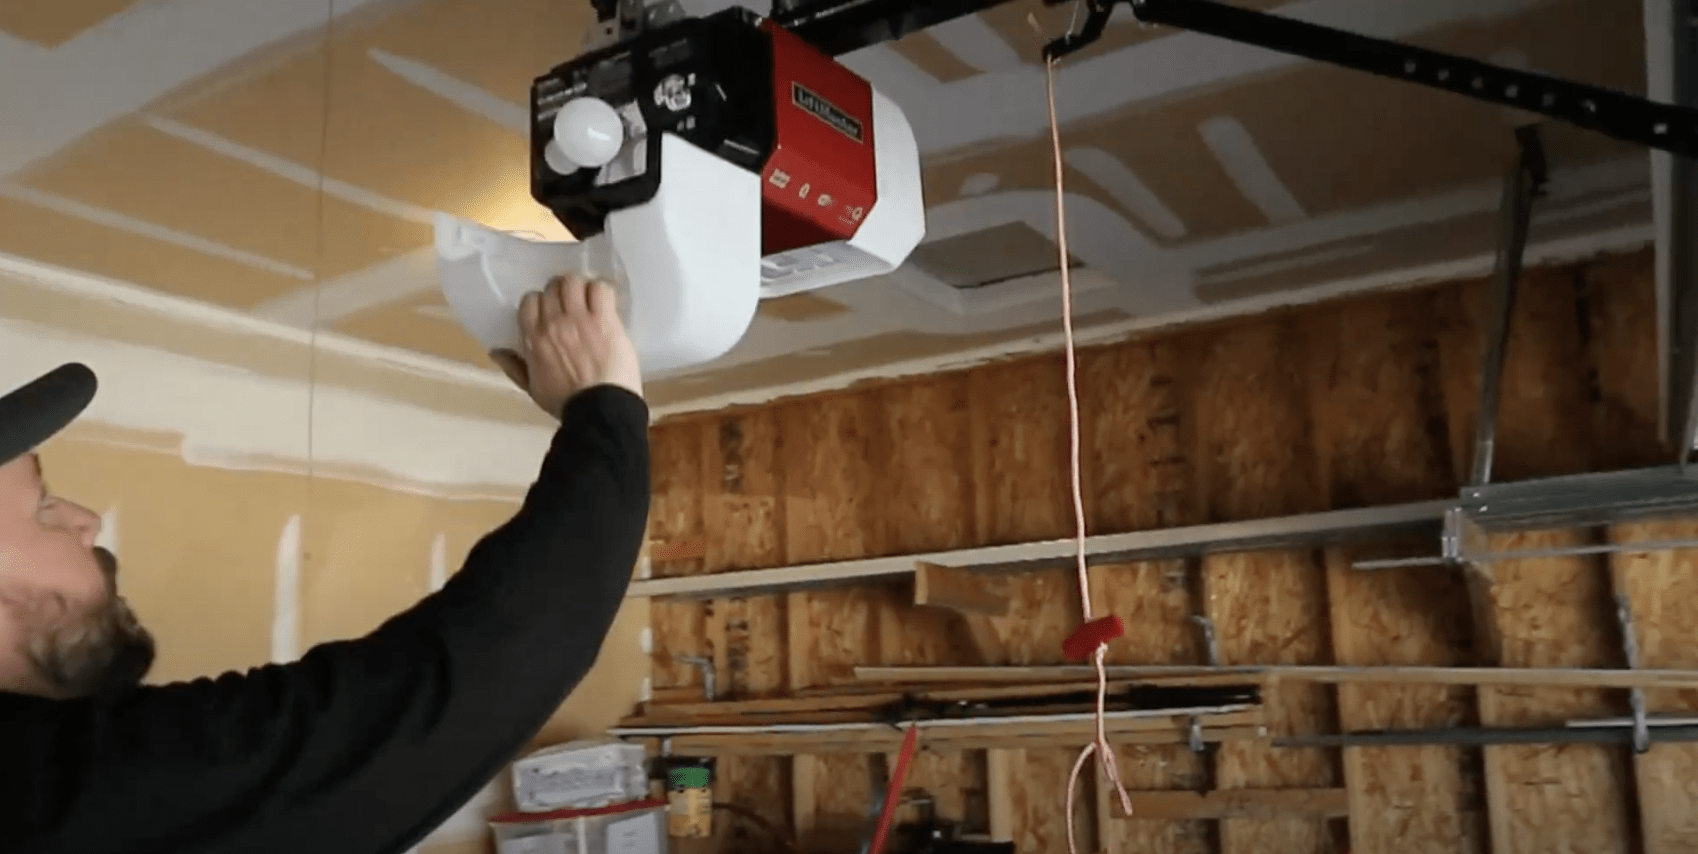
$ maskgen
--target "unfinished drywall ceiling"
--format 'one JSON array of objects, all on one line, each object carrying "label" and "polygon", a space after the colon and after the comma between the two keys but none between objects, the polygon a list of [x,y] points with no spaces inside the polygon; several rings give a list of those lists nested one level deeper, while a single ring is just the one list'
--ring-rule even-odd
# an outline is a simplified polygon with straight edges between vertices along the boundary
[{"label": "unfinished drywall ceiling", "polygon": [[[529,79],[572,54],[592,16],[587,0],[231,0],[6,4],[0,24],[0,274],[35,296],[0,307],[70,301],[52,322],[90,332],[113,302],[128,303],[139,325],[173,329],[157,346],[241,362],[306,328],[346,366],[370,360],[368,386],[392,382],[397,394],[462,409],[498,396],[502,417],[527,417],[437,295],[428,221],[434,210],[559,238],[565,232],[527,197],[525,107]],[[1082,268],[1078,305],[1087,334],[1394,282],[1407,270],[1480,258],[1492,249],[1498,176],[1514,152],[1510,128],[1526,117],[1457,97],[1200,36],[1116,19],[1102,42],[1059,67],[1058,86],[1069,191],[1070,249]],[[1053,260],[1054,212],[1041,64],[1027,14],[1058,32],[1069,12],[1021,0],[844,59],[907,109],[925,158],[928,241],[897,274],[764,305],[745,341],[723,359],[652,383],[655,404],[670,410],[743,399],[921,363],[939,366],[1030,345],[1060,309]],[[1598,0],[1307,0],[1240,4],[1630,91],[1644,90],[1643,34],[1638,5]],[[1648,167],[1644,151],[1568,127],[1551,127],[1545,138],[1556,171],[1532,238],[1582,252],[1649,239]],[[696,12],[723,6],[723,0],[691,0]],[[260,349],[207,342],[233,336]]]}]

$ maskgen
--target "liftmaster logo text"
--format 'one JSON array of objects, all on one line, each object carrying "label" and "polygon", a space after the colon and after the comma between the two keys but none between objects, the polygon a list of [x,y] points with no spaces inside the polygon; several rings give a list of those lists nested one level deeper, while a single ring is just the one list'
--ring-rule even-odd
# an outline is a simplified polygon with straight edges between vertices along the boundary
[{"label": "liftmaster logo text", "polygon": [[835,129],[859,143],[864,142],[862,123],[858,120],[799,83],[792,82],[792,98],[794,105],[808,112]]}]

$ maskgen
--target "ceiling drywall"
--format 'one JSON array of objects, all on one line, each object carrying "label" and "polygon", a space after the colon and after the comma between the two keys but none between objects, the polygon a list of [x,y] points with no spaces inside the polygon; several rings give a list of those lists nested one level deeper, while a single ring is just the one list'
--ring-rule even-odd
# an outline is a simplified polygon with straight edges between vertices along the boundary
[{"label": "ceiling drywall", "polygon": [[[524,103],[530,78],[572,55],[592,17],[587,0],[117,0],[100,3],[17,2],[0,10],[0,313],[244,365],[296,364],[265,353],[317,345],[334,376],[382,393],[521,417],[522,405],[450,317],[436,288],[428,219],[436,211],[557,237],[565,232],[527,197]],[[1479,263],[1493,248],[1499,176],[1513,155],[1512,127],[1527,117],[1462,98],[1117,17],[1102,42],[1060,66],[1057,79],[1080,323],[1087,336],[1405,281],[1413,270]],[[671,412],[1042,345],[1059,325],[1051,154],[1037,37],[1027,17],[1058,33],[1070,11],[1021,0],[844,59],[907,110],[922,149],[929,235],[910,263],[894,275],[766,302],[745,340],[725,359],[652,382],[655,404]],[[1639,93],[1646,83],[1639,6],[1605,0],[1242,0],[1239,4]],[[1644,151],[1560,125],[1544,135],[1556,174],[1539,211],[1533,241],[1578,251],[1643,242],[1650,234],[1649,172]]]}]

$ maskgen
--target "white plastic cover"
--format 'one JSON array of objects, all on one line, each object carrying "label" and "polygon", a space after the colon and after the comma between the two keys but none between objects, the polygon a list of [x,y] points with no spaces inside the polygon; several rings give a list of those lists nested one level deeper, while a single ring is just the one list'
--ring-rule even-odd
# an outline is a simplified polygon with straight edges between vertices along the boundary
[{"label": "white plastic cover", "polygon": [[670,134],[662,136],[662,180],[655,196],[648,203],[610,213],[603,234],[578,244],[535,241],[439,213],[436,220],[436,247],[444,297],[464,327],[485,349],[518,348],[517,308],[524,294],[541,289],[551,277],[574,271],[609,280],[620,292],[621,312],[646,375],[709,362],[727,352],[740,340],[752,320],[760,297],[760,177]]}]

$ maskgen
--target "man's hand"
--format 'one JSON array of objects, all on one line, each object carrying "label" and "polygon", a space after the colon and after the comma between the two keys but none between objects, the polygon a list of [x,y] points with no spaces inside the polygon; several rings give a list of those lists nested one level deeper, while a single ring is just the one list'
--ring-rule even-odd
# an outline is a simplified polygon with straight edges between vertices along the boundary
[{"label": "man's hand", "polygon": [[542,410],[559,419],[568,399],[582,390],[601,384],[617,385],[642,396],[641,374],[635,350],[618,316],[615,293],[609,285],[574,275],[553,279],[544,291],[526,295],[519,306],[520,353],[502,350],[490,354],[511,380],[527,392]]}]

